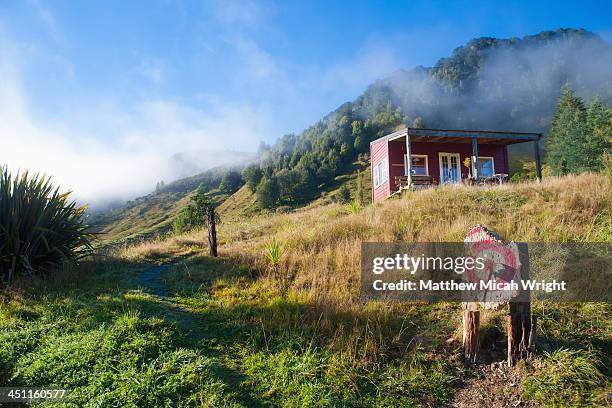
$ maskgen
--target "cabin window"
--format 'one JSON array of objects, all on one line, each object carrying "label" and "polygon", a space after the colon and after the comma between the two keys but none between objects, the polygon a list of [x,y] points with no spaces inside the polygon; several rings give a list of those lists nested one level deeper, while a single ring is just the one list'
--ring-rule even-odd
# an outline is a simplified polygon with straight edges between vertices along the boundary
[{"label": "cabin window", "polygon": [[495,172],[494,165],[494,161],[493,157],[485,157],[479,156],[478,159],[479,176],[482,177],[492,177]]},{"label": "cabin window", "polygon": [[[412,175],[429,175],[428,166],[428,155],[415,155],[411,155],[412,165]],[[404,175],[407,175],[407,155],[404,155]]]},{"label": "cabin window", "polygon": [[388,172],[387,159],[385,159],[375,166],[373,174],[375,188],[377,188],[382,185],[382,184],[388,180]]}]

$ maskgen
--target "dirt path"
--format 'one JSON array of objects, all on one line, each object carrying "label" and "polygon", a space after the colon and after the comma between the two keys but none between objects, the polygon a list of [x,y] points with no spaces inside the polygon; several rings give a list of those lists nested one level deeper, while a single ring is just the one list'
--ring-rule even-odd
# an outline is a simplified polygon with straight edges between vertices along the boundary
[{"label": "dirt path", "polygon": [[449,406],[455,408],[467,408],[484,407],[488,408],[509,407],[535,407],[539,406],[524,401],[521,396],[522,392],[521,382],[526,373],[522,370],[518,368],[509,368],[505,363],[482,364],[474,368],[476,375],[467,379],[458,390],[453,401]]},{"label": "dirt path", "polygon": [[161,278],[162,273],[175,266],[175,264],[166,264],[164,265],[158,265],[150,267],[145,270],[140,274],[139,279],[139,285],[141,286],[152,295],[163,297],[167,296],[167,292],[165,284]]}]

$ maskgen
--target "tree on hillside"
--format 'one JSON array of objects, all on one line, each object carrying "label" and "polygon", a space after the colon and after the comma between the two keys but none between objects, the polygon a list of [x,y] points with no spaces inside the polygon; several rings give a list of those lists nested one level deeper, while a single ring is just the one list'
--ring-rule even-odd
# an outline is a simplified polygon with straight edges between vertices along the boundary
[{"label": "tree on hillside", "polygon": [[241,175],[238,171],[234,170],[229,170],[223,177],[219,186],[219,189],[223,192],[230,194],[236,191],[240,187],[242,183],[242,179]]},{"label": "tree on hillside", "polygon": [[572,172],[579,172],[579,167],[582,167],[580,157],[584,156],[585,138],[586,109],[581,98],[575,95],[573,91],[568,87],[563,88],[552,123],[551,131],[547,141],[547,163],[550,165],[554,175],[560,175]]},{"label": "tree on hillside", "polygon": [[352,134],[354,138],[353,146],[355,153],[360,153],[365,151],[367,146],[365,139],[365,134],[363,126],[363,122],[359,121],[360,120],[356,120],[352,122]]},{"label": "tree on hillside", "polygon": [[159,180],[156,184],[155,192],[159,192],[165,187],[165,183],[162,179],[160,182]]},{"label": "tree on hillside", "polygon": [[202,226],[206,226],[207,222],[207,212],[213,205],[203,186],[201,184],[191,197],[191,203],[184,207],[175,220],[173,224],[173,229],[176,234],[189,231]]},{"label": "tree on hillside", "polygon": [[276,178],[266,178],[262,179],[257,188],[256,192],[256,196],[258,204],[263,208],[271,208],[275,206],[279,200],[279,189],[278,184]]},{"label": "tree on hillside", "polygon": [[347,183],[343,183],[345,184],[342,184],[338,191],[336,195],[337,201],[344,204],[348,203],[351,199],[351,193]]},{"label": "tree on hillside", "polygon": [[596,99],[589,104],[589,109],[585,108],[583,100],[579,97],[568,87],[564,87],[552,122],[551,132],[547,141],[547,163],[550,167],[554,175],[561,175],[571,173],[578,173],[586,171],[598,171],[602,165],[602,158],[607,144],[610,132],[610,109],[606,108]]},{"label": "tree on hillside", "polygon": [[356,178],[356,183],[353,200],[361,205],[366,204],[369,200],[367,193],[364,186],[364,182],[363,175],[364,173],[358,170]]},{"label": "tree on hillside", "polygon": [[588,162],[588,166],[597,170],[603,168],[604,155],[607,149],[612,143],[612,109],[603,105],[599,98],[594,98],[589,104],[587,108],[587,120],[586,124],[587,132],[587,148],[589,152]]},{"label": "tree on hillside", "polygon": [[293,170],[283,169],[276,173],[276,179],[278,187],[279,195],[279,199],[292,203],[296,200],[295,193],[295,189],[299,182],[299,174]]},{"label": "tree on hillside", "polygon": [[344,142],[341,146],[340,151],[340,156],[343,161],[347,161],[351,159],[353,156],[353,150],[349,144]]},{"label": "tree on hillside", "polygon": [[242,177],[246,183],[247,187],[251,192],[255,192],[260,181],[263,175],[263,174],[258,164],[252,164],[246,167],[245,167],[242,173]]},{"label": "tree on hillside", "polygon": [[364,139],[364,136],[357,136],[354,141],[354,151],[357,153],[361,153],[365,151],[367,146],[367,145]]},{"label": "tree on hillside", "polygon": [[413,120],[412,127],[417,129],[421,129],[425,127],[424,124],[423,118],[419,116]]}]

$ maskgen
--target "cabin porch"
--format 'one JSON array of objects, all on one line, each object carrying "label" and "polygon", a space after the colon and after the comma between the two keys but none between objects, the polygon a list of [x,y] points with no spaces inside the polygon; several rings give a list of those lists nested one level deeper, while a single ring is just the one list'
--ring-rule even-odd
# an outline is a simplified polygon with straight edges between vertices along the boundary
[{"label": "cabin porch", "polygon": [[373,186],[373,202],[408,189],[420,189],[442,184],[475,184],[504,183],[509,176],[508,144],[533,142],[537,177],[541,180],[541,165],[538,144],[541,135],[536,133],[500,132],[406,128],[371,143]]}]

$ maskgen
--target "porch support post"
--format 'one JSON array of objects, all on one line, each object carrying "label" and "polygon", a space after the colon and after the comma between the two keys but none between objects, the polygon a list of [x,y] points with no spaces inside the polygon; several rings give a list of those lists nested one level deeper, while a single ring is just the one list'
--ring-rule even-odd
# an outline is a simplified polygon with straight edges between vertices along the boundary
[{"label": "porch support post", "polygon": [[406,136],[406,166],[407,180],[407,184],[409,188],[412,187],[412,170],[411,149],[411,143],[409,129],[407,129]]},{"label": "porch support post", "polygon": [[478,167],[478,156],[477,139],[476,137],[472,137],[472,168],[472,174],[474,179],[477,180],[479,176]]},{"label": "porch support post", "polygon": [[538,140],[533,141],[534,155],[536,167],[536,177],[538,182],[541,182],[542,178],[542,169],[539,144],[539,137]]}]

